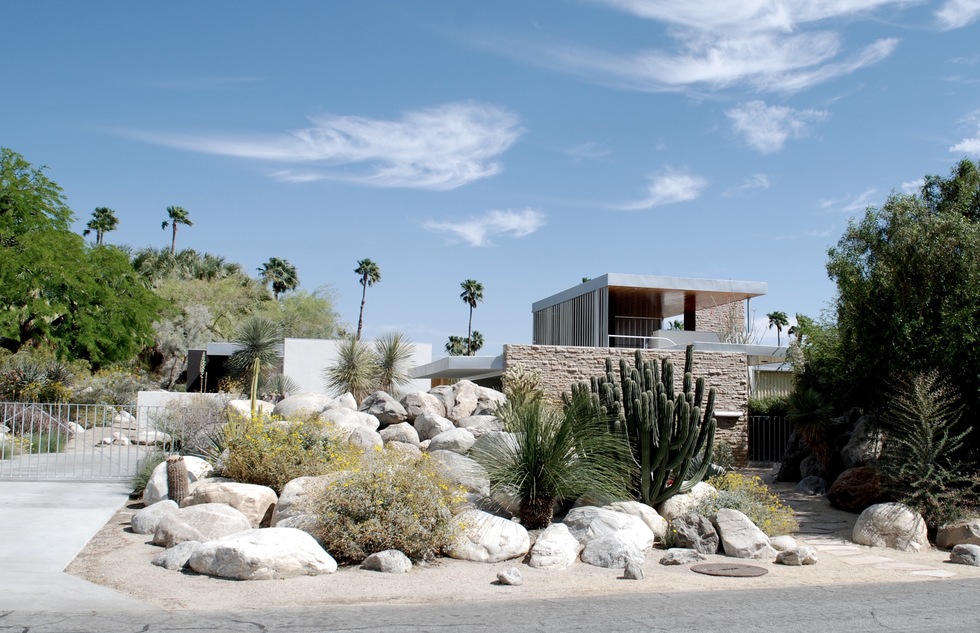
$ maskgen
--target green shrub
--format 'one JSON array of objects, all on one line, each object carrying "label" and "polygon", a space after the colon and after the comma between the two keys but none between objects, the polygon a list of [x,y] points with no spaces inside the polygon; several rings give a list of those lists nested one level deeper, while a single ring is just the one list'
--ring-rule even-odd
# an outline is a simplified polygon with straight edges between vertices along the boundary
[{"label": "green shrub", "polygon": [[250,419],[236,416],[225,425],[225,445],[228,451],[221,464],[221,474],[241,482],[269,486],[279,493],[284,485],[293,479],[304,476],[313,476],[350,468],[360,463],[362,450],[332,436],[332,425],[322,422],[314,416],[302,421],[282,422],[260,416]]},{"label": "green shrub", "polygon": [[735,466],[735,459],[731,445],[723,441],[719,441],[714,444],[712,450],[712,465],[719,468],[723,472],[730,470]]},{"label": "green shrub", "polygon": [[789,410],[789,396],[769,396],[762,398],[750,398],[748,402],[748,414],[751,416],[768,416],[783,417],[787,415]]},{"label": "green shrub", "polygon": [[314,505],[319,521],[317,536],[329,553],[340,562],[359,563],[371,554],[389,549],[397,549],[414,560],[424,560],[438,554],[452,542],[458,528],[451,509],[463,500],[463,489],[449,483],[442,475],[435,461],[427,455],[414,457],[395,452],[380,450],[366,457],[361,467],[345,472],[321,493]]},{"label": "green shrub", "polygon": [[697,509],[698,513],[707,516],[713,516],[719,509],[726,508],[741,511],[761,530],[769,536],[794,533],[798,527],[792,508],[783,505],[779,498],[757,477],[747,477],[738,473],[729,473],[711,478],[706,482],[716,488],[718,492],[701,501]]},{"label": "green shrub", "polygon": [[931,531],[973,510],[977,503],[978,481],[976,469],[958,458],[972,429],[960,427],[962,409],[956,392],[934,371],[899,382],[894,388],[881,422],[885,436],[878,468],[886,493],[922,514]]},{"label": "green shrub", "polygon": [[154,469],[158,465],[166,460],[168,456],[166,452],[159,450],[152,450],[145,455],[139,462],[137,470],[132,482],[133,490],[130,496],[132,498],[139,498],[144,491]]}]

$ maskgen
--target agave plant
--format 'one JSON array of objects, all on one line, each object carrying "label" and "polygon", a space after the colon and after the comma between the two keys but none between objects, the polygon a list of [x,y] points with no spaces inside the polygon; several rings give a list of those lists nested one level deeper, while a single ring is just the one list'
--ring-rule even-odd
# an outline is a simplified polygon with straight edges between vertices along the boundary
[{"label": "agave plant", "polygon": [[597,492],[617,498],[629,498],[629,470],[626,462],[617,457],[628,450],[621,435],[609,433],[606,422],[587,394],[579,393],[560,408],[538,398],[522,398],[505,403],[497,411],[508,433],[486,435],[470,454],[488,471],[493,493],[519,500],[521,522],[528,530],[545,527],[551,522],[554,502],[573,498],[588,492]]}]

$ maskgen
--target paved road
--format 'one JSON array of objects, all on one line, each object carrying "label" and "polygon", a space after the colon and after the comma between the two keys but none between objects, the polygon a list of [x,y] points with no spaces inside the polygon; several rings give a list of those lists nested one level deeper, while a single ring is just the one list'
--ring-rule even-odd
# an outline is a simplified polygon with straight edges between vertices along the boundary
[{"label": "paved road", "polygon": [[86,631],[105,633],[200,631],[258,632],[371,631],[397,632],[404,631],[502,632],[551,631],[572,632],[699,631],[747,633],[761,631],[820,633],[877,631],[954,632],[976,632],[980,627],[975,598],[980,594],[980,580],[934,582],[699,593],[657,594],[523,602],[458,604],[423,606],[318,607],[302,609],[198,613],[186,612],[142,611],[63,614],[21,611],[0,613],[0,631],[43,633]]}]

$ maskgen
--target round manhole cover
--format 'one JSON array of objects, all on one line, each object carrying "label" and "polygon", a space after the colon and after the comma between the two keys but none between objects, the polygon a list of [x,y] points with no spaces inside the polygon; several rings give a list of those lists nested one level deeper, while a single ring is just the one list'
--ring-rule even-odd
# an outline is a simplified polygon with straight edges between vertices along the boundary
[{"label": "round manhole cover", "polygon": [[762,576],[768,573],[767,569],[757,566],[733,563],[711,563],[707,564],[694,565],[689,569],[697,573],[713,576],[734,577],[755,577]]}]

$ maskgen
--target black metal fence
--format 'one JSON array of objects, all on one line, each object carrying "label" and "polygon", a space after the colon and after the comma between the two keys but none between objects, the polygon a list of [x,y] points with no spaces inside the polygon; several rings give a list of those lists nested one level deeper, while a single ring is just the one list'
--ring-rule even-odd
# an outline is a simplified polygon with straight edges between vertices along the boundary
[{"label": "black metal fence", "polygon": [[749,461],[776,462],[781,461],[785,453],[786,446],[794,426],[782,416],[750,416],[748,432]]}]

